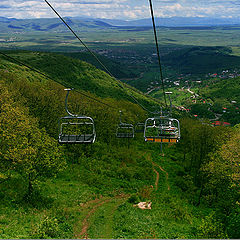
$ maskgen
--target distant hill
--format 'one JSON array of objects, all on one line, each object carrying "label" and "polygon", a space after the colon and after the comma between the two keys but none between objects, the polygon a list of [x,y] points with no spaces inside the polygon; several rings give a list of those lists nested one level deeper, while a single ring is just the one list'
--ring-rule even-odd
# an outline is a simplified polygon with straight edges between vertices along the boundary
[{"label": "distant hill", "polygon": [[[240,19],[236,18],[216,18],[196,17],[171,17],[169,18],[157,18],[155,19],[158,26],[171,27],[176,27],[197,26],[212,26],[229,25],[233,25],[240,24]],[[145,26],[152,26],[152,22],[150,18],[145,19],[135,20],[129,21],[110,19],[102,19],[103,21],[115,26],[140,26],[138,27]]]},{"label": "distant hill", "polygon": [[[21,31],[67,31],[67,30],[63,23],[57,18],[28,19],[22,19],[8,18],[0,17],[0,31],[14,31],[18,30]],[[111,19],[106,19],[78,17],[64,17],[65,21],[72,27],[76,30],[80,30],[84,28],[94,28],[98,29],[107,28],[137,27],[151,27],[152,23],[150,18],[145,19],[133,20],[129,21],[125,20]],[[224,18],[215,18],[193,17],[172,17],[170,18],[156,18],[156,22],[157,26],[168,27],[198,27],[221,26],[240,25],[240,19],[236,18],[232,19]]]},{"label": "distant hill", "polygon": [[224,47],[205,47],[197,46],[195,47],[191,47],[175,51],[174,54],[169,54],[164,56],[163,59],[164,64],[176,70],[176,71],[180,71],[185,74],[203,74],[225,70],[225,69],[232,70],[239,67],[240,63],[240,57],[231,55],[231,49]]},{"label": "distant hill", "polygon": [[[53,18],[33,19],[14,19],[2,18],[1,16],[0,21],[0,31],[16,31],[16,30],[28,32],[35,31],[42,31],[46,32],[51,31],[68,31],[68,30],[61,21],[57,18]],[[80,30],[84,28],[96,28],[100,29],[103,28],[107,28],[114,27],[108,23],[105,22],[98,19],[90,19],[92,20],[86,19],[85,19],[63,18],[63,19],[72,27],[76,30]]]}]

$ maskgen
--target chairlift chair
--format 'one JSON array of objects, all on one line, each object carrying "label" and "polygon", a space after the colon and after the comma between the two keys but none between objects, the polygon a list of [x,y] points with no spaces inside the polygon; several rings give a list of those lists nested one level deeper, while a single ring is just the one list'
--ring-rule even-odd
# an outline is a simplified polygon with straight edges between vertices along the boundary
[{"label": "chairlift chair", "polygon": [[146,142],[150,142],[171,143],[177,143],[180,139],[180,125],[179,120],[175,119],[176,118],[171,118],[172,110],[172,104],[171,100],[170,95],[173,92],[166,92],[167,95],[168,93],[170,104],[170,110],[166,116],[164,116],[162,110],[161,111],[158,115],[158,116],[152,118],[148,118],[145,122],[144,134],[144,138]]},{"label": "chairlift chair", "polygon": [[157,117],[152,118],[148,118],[145,123],[144,136],[145,141],[148,142],[172,143],[176,143],[179,141],[180,137],[180,125],[178,120],[173,118],[170,118],[162,116],[162,117],[155,118]]},{"label": "chairlift chair", "polygon": [[69,94],[72,89],[65,89],[67,92],[65,100],[65,109],[68,115],[59,119],[59,135],[58,142],[62,144],[77,144],[94,143],[96,138],[96,135],[94,122],[92,118],[87,116],[73,115],[73,114],[69,112],[67,105],[68,98]]},{"label": "chairlift chair", "polygon": [[120,122],[117,128],[116,133],[116,137],[119,138],[134,138],[134,126],[131,124],[125,123],[124,124],[121,120],[122,111],[118,111],[120,112]]},{"label": "chairlift chair", "polygon": [[135,133],[143,133],[144,132],[145,124],[146,123],[138,122],[135,126]]}]

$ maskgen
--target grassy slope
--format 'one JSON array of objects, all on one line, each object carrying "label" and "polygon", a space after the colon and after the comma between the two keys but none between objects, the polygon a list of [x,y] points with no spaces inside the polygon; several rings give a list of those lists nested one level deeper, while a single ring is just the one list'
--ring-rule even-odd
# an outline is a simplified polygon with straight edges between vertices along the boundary
[{"label": "grassy slope", "polygon": [[[129,69],[129,66],[125,64],[119,63],[121,62],[116,62],[106,57],[99,55],[97,55],[98,59],[106,66],[113,75],[114,76],[119,79],[124,78],[132,78],[137,77],[137,75],[133,70]],[[73,53],[62,53],[66,56],[68,56],[74,58],[79,59],[83,61],[87,62],[95,66],[99,69],[104,70],[102,66],[99,63],[90,53],[86,52],[75,52]]]},{"label": "grassy slope", "polygon": [[[239,95],[240,87],[240,78],[238,77],[239,78],[227,79],[215,79],[211,82],[205,87],[201,89],[200,88],[200,93],[204,98],[208,99],[213,102],[213,106],[212,109],[216,112],[222,114],[222,115],[219,120],[224,121],[226,121],[234,125],[239,123],[240,121],[240,93]],[[223,113],[223,108],[227,108],[227,112]]]},{"label": "grassy slope", "polygon": [[[172,92],[171,96],[172,104],[178,106],[186,106],[186,104],[189,104],[191,95],[192,94],[186,91],[183,91],[176,88],[168,88],[170,89],[166,89],[166,91],[171,92]],[[156,98],[163,98],[163,94],[161,88],[160,90],[156,90],[151,93],[152,96]]]},{"label": "grassy slope", "polygon": [[[94,180],[91,180],[90,172],[86,173],[86,169],[80,164],[69,166],[68,169],[61,174],[55,179],[49,179],[47,182],[40,184],[42,193],[41,202],[36,201],[34,205],[30,206],[12,199],[15,195],[19,198],[21,186],[15,179],[14,188],[12,182],[5,186],[4,190],[10,198],[1,203],[1,223],[0,234],[1,238],[35,238],[41,236],[41,231],[45,230],[41,225],[44,221],[46,225],[46,218],[57,221],[57,226],[54,233],[50,233],[46,237],[61,238],[73,238],[81,233],[83,221],[89,213],[97,204],[90,202],[95,199],[99,199],[106,202],[97,208],[88,219],[88,228],[87,233],[89,238],[197,238],[198,234],[197,229],[201,223],[201,219],[210,211],[207,209],[193,207],[175,185],[176,174],[181,167],[168,157],[161,157],[157,154],[152,158],[167,171],[169,172],[169,181],[171,189],[167,191],[165,174],[160,173],[159,189],[150,194],[146,193],[147,186],[153,185],[155,181],[155,173],[152,171],[148,172],[151,176],[149,180],[141,180],[137,181],[133,177],[129,182],[117,177],[106,179],[106,175],[102,174],[96,169],[94,170]],[[133,207],[133,203],[127,202],[127,197],[123,198],[117,198],[116,195],[122,192],[129,193],[136,193],[140,192],[144,196],[141,200],[152,200],[152,210],[142,210]],[[112,186],[108,184],[112,182],[116,183]],[[106,181],[106,187],[101,186]],[[96,168],[101,167],[96,164]],[[131,182],[130,186],[127,185]]]},{"label": "grassy slope", "polygon": [[[125,140],[114,140],[112,145],[105,144],[102,139],[94,145],[86,146],[66,146],[65,151],[66,157],[69,161],[68,168],[54,179],[38,182],[35,188],[40,190],[31,204],[27,204],[22,199],[26,189],[25,181],[17,176],[10,180],[1,184],[0,201],[0,238],[72,238],[81,232],[82,223],[91,209],[91,200],[98,199],[105,199],[110,201],[98,207],[89,219],[88,237],[93,238],[169,238],[180,237],[192,238],[198,236],[196,230],[199,226],[201,217],[205,215],[204,208],[195,209],[176,185],[176,177],[181,167],[174,161],[182,156],[175,156],[174,147],[167,148],[167,157],[160,157],[159,146],[147,145],[143,143],[142,135],[136,140],[132,141],[129,149]],[[60,85],[47,80],[35,73],[25,68],[1,59],[1,79],[7,83],[10,89],[14,87],[21,94],[16,96],[16,100],[30,108],[30,113],[37,117],[51,115],[49,119],[42,119],[42,126],[50,124],[54,127],[55,122],[51,123],[51,116],[56,120],[62,112],[57,106],[63,107],[63,100],[59,106],[58,101],[64,98],[64,94]],[[153,160],[164,168],[169,174],[169,183],[171,190],[167,191],[165,174],[160,174],[159,188],[157,192],[149,192],[148,187],[155,184],[155,176],[150,159],[146,155],[146,151],[152,154]],[[139,195],[140,200],[151,200],[153,204],[153,209],[149,211],[143,211],[132,207],[132,203],[127,202],[127,197],[119,200],[116,196],[123,194]],[[105,81],[96,80],[104,90],[95,92],[98,96],[114,87],[113,79],[106,78],[106,74],[92,68],[87,64],[82,63],[83,71],[95,73],[99,76],[104,76]],[[115,93],[116,100],[108,98],[109,103],[122,105],[129,110],[129,116],[135,117],[130,110],[135,109],[130,102],[119,101],[120,94]],[[57,60],[57,56],[44,54],[38,57],[42,58],[41,70],[53,76],[48,62],[42,67],[47,57]],[[36,61],[35,66],[37,66],[38,53],[26,54],[22,54],[27,59],[32,58],[30,62]],[[84,99],[88,111],[92,113],[100,106],[93,110],[94,104],[90,104],[89,100]],[[69,71],[62,70],[62,75],[57,76],[59,81],[63,81],[63,76],[67,76]],[[99,118],[105,109],[99,109],[95,115]],[[116,117],[113,112],[108,112],[109,116]],[[48,129],[49,134],[54,134],[53,129]],[[72,76],[80,74],[71,71]],[[46,107],[40,111],[41,104]],[[113,85],[106,85],[107,80]],[[14,56],[22,56],[16,52]]]}]

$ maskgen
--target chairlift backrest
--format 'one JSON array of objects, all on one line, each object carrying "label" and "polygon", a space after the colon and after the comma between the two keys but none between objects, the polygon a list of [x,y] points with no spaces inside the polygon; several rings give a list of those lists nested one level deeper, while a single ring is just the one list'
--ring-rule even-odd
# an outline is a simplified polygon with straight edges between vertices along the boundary
[{"label": "chairlift backrest", "polygon": [[117,128],[116,135],[117,138],[134,138],[134,126],[131,124],[124,123],[120,123]]}]

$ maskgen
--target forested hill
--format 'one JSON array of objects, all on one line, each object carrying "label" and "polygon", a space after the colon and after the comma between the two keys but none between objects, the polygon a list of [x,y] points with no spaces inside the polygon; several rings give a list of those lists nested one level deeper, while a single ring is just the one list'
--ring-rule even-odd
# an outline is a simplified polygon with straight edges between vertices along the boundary
[{"label": "forested hill", "polygon": [[[119,110],[123,111],[122,121],[130,123],[143,122],[146,118],[146,112],[129,98],[127,92],[131,93],[146,106],[154,104],[152,100],[126,86],[126,90],[119,87],[116,81],[103,72],[84,62],[54,54],[31,52],[8,52],[8,54],[50,76],[52,80],[30,69],[4,57],[0,57],[0,238],[6,239],[89,238],[123,239],[176,238],[239,238],[240,220],[240,198],[239,171],[240,127],[213,127],[207,122],[202,122],[186,117],[179,117],[181,125],[181,141],[177,144],[164,145],[162,153],[159,145],[144,142],[142,133],[136,134],[135,139],[116,139],[116,128],[119,121]],[[57,143],[59,118],[66,115],[64,108],[65,87],[75,87],[77,91],[72,91],[69,97],[69,110],[74,113],[87,115],[95,120],[97,139],[94,144],[84,145],[61,145]],[[151,204],[151,209],[141,210],[136,206],[140,202]]]},{"label": "forested hill", "polygon": [[80,89],[84,91],[89,92],[100,97],[107,98],[111,97],[117,99],[123,99],[133,101],[133,99],[128,95],[133,95],[138,99],[140,103],[144,104],[148,107],[152,105],[156,105],[156,100],[145,97],[142,93],[135,89],[131,90],[132,87],[125,85],[125,90],[121,87],[116,79],[109,77],[109,75],[102,71],[97,69],[92,65],[77,59],[76,59],[59,54],[49,53],[31,52],[27,51],[20,52],[6,52],[10,56],[45,74],[54,80],[60,83],[66,87],[72,87],[70,88]]},{"label": "forested hill", "polygon": [[110,129],[116,125],[119,120],[119,110],[123,110],[123,118],[128,121],[134,124],[137,120],[136,116],[141,119],[145,118],[145,111],[133,101],[130,95],[132,95],[141,103],[147,107],[150,107],[157,102],[146,97],[139,92],[132,89],[125,84],[123,89],[116,80],[112,78],[104,72],[85,62],[61,55],[55,54],[31,52],[7,52],[8,56],[27,64],[30,67],[39,71],[44,75],[39,74],[31,69],[5,57],[1,57],[1,76],[5,83],[16,92],[25,98],[24,103],[30,109],[30,113],[35,117],[39,118],[39,122],[47,129],[52,136],[56,136],[58,118],[62,116],[66,115],[64,106],[65,96],[66,92],[62,90],[67,87],[74,88],[69,98],[69,108],[73,113],[80,114],[89,115],[96,118],[98,111],[102,115],[96,119],[98,124],[98,119],[106,119],[101,124],[108,124]]}]

